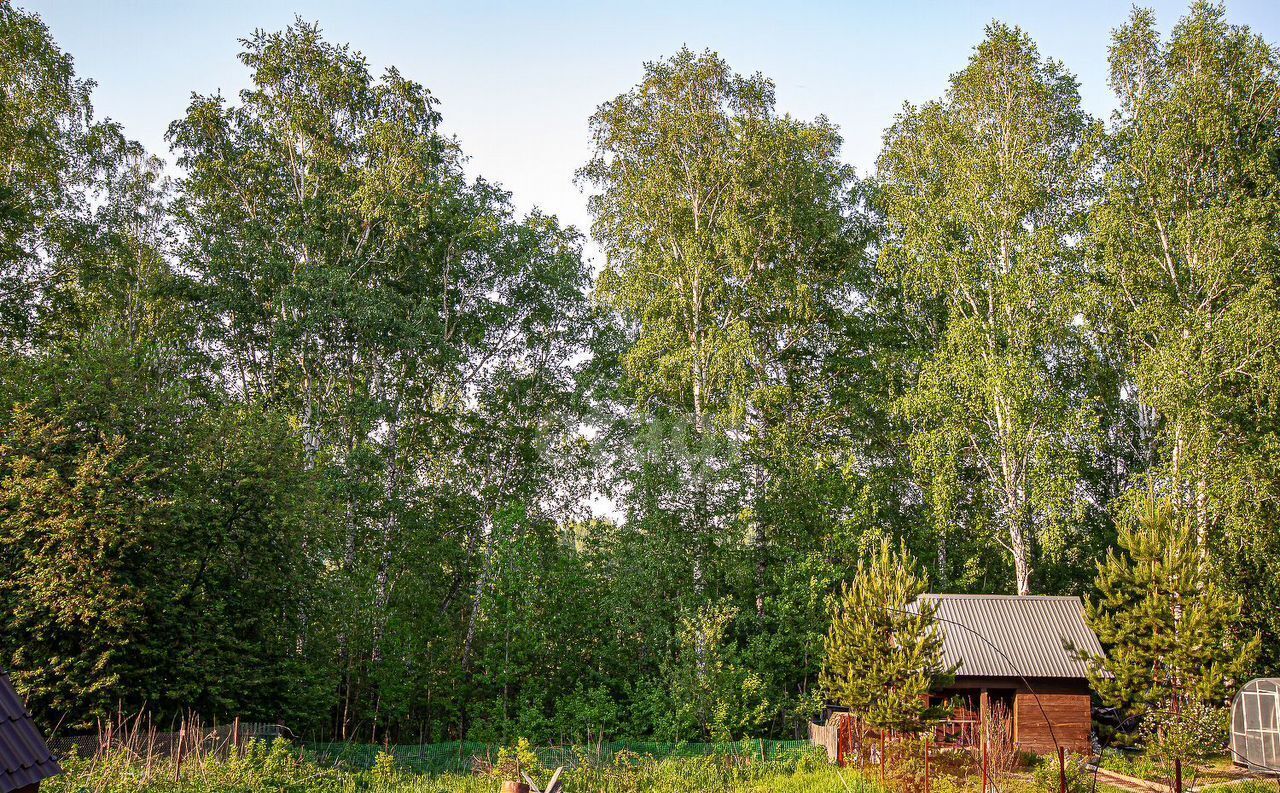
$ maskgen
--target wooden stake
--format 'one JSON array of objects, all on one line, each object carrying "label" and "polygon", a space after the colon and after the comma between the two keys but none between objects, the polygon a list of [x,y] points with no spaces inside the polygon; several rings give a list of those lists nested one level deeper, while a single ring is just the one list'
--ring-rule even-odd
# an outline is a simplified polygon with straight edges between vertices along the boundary
[{"label": "wooden stake", "polygon": [[930,786],[931,782],[930,775],[930,755],[929,738],[927,735],[924,740],[924,793],[930,793]]},{"label": "wooden stake", "polygon": [[883,729],[880,729],[880,781],[883,786],[885,776],[886,759],[885,750],[885,735]]},{"label": "wooden stake", "polygon": [[177,749],[175,759],[175,767],[174,782],[178,781],[180,777],[180,771],[183,758],[183,751],[185,740],[185,725],[179,728]]}]

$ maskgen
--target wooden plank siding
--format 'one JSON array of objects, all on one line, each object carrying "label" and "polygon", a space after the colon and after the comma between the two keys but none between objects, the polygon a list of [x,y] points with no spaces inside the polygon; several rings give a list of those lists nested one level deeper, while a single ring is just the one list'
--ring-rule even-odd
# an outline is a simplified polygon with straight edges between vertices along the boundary
[{"label": "wooden plank siding", "polygon": [[[1039,754],[1051,754],[1055,752],[1055,739],[1070,752],[1079,753],[1089,752],[1091,745],[1090,738],[1092,725],[1091,700],[1087,694],[1042,694],[1038,696],[1025,692],[1019,692],[1016,697],[1014,711],[1014,737],[1022,750]],[[1046,720],[1052,721],[1052,731]]]}]

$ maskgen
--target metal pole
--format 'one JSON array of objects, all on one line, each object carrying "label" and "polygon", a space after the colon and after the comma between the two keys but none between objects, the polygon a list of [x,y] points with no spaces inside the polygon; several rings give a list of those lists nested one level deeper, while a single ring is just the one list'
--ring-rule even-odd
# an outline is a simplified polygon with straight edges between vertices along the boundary
[{"label": "metal pole", "polygon": [[1060,793],[1067,793],[1067,783],[1065,767],[1065,747],[1060,746],[1058,749],[1058,754],[1060,770]]},{"label": "metal pole", "polygon": [[[1182,793],[1183,789],[1182,784],[1182,764],[1180,758],[1175,758],[1174,763],[1174,793]],[[1174,677],[1174,692],[1172,706],[1176,723],[1180,714],[1180,700],[1177,677]]]}]

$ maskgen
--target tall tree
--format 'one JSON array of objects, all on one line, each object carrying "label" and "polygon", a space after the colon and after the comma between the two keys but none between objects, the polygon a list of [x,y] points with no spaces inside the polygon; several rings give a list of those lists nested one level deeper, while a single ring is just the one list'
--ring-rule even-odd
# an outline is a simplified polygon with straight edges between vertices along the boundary
[{"label": "tall tree", "polygon": [[1082,460],[1093,442],[1096,420],[1085,384],[1089,353],[1080,317],[1088,309],[1084,264],[1078,244],[1094,182],[1097,126],[1081,109],[1077,82],[1060,63],[1043,58],[1028,35],[1019,29],[993,23],[965,69],[952,76],[946,96],[918,107],[908,105],[888,131],[878,165],[876,194],[887,228],[880,261],[892,295],[937,322],[920,340],[912,366],[912,379],[897,407],[910,424],[909,451],[942,547],[957,534],[962,515],[969,530],[989,530],[1011,559],[1015,592],[1030,593],[1038,558],[1065,555],[1090,503],[1081,497]]},{"label": "tall tree", "polygon": [[[465,627],[447,662],[469,674],[474,638],[490,576],[495,527],[503,513],[547,507],[549,457],[575,424],[564,411],[574,405],[575,346],[586,333],[585,275],[576,234],[542,215],[516,219],[507,194],[489,183],[464,179],[459,147],[439,131],[440,114],[430,92],[391,69],[375,79],[362,55],[325,41],[317,27],[299,21],[281,33],[260,32],[244,42],[242,57],[253,79],[234,106],[220,96],[197,96],[169,134],[186,174],[179,184],[178,219],[186,235],[181,258],[198,280],[207,313],[206,336],[233,389],[293,414],[312,465],[326,467],[344,501],[345,546],[333,564],[350,598],[339,638],[344,680],[336,727],[344,735],[367,716],[375,733],[384,714],[402,715],[407,703],[384,696],[401,685],[420,648],[392,656],[387,647],[422,647],[387,631],[422,622],[401,616],[402,610],[421,611],[451,625],[461,609]],[[440,554],[427,565],[407,568],[405,555],[422,544]],[[413,604],[396,597],[397,590],[416,595]]]},{"label": "tall tree", "polygon": [[[1125,394],[1134,414],[1132,436],[1143,467],[1134,472],[1131,506],[1140,509],[1150,488],[1167,497],[1178,519],[1192,525],[1195,539],[1238,590],[1258,602],[1248,613],[1275,648],[1279,591],[1270,572],[1280,560],[1275,523],[1280,514],[1280,465],[1276,432],[1280,386],[1280,303],[1276,299],[1280,264],[1280,61],[1274,47],[1246,28],[1227,24],[1221,6],[1199,1],[1163,41],[1150,11],[1135,11],[1129,23],[1115,32],[1111,53],[1111,82],[1120,102],[1109,143],[1105,199],[1094,214],[1093,236],[1113,317],[1109,322],[1124,370]],[[1271,650],[1269,664],[1280,669],[1280,657]]]},{"label": "tall tree", "polygon": [[94,205],[101,202],[106,185],[126,162],[142,157],[139,145],[126,140],[116,124],[94,119],[91,103],[92,82],[76,77],[71,57],[59,49],[40,19],[7,3],[0,7],[0,354],[28,351],[41,342],[46,322],[58,323],[60,307],[52,304],[54,291],[67,289],[82,265],[83,245],[106,228],[93,223]]},{"label": "tall tree", "polygon": [[185,280],[170,265],[166,188],[159,165],[115,125],[92,118],[90,83],[76,78],[70,57],[60,52],[39,20],[6,4],[0,10],[0,132],[5,158],[0,196],[0,284],[4,365],[0,370],[0,532],[5,583],[0,586],[0,612],[7,627],[0,644],[4,664],[44,720],[83,727],[121,707],[175,714],[185,708],[305,721],[313,718],[315,670],[291,634],[307,616],[320,625],[313,550],[326,541],[320,496],[301,464],[291,431],[279,415],[244,412],[211,387],[197,345]]},{"label": "tall tree", "polygon": [[591,120],[594,155],[578,176],[596,191],[588,201],[594,218],[593,232],[608,257],[597,286],[602,300],[622,317],[632,336],[622,366],[642,410],[667,417],[670,426],[688,425],[685,481],[690,498],[680,519],[694,558],[696,587],[705,591],[704,569],[713,531],[730,531],[734,512],[713,517],[715,474],[734,461],[712,451],[728,436],[741,448],[744,484],[738,488],[753,549],[756,609],[763,610],[769,551],[765,503],[773,486],[768,477],[769,435],[791,408],[799,408],[849,308],[865,235],[853,207],[853,174],[837,159],[840,139],[826,118],[805,122],[775,112],[774,84],[762,76],[738,76],[715,53],[682,50],[669,59],[648,63],[638,86],[601,106]]}]

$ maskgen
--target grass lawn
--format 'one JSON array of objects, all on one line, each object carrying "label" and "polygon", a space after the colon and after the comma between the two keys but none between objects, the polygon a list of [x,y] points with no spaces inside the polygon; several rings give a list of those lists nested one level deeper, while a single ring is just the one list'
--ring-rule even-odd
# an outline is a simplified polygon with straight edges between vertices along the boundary
[{"label": "grass lawn", "polygon": [[[371,769],[353,769],[317,764],[284,740],[272,745],[251,743],[242,756],[226,758],[210,756],[187,757],[178,774],[170,757],[146,758],[124,750],[94,758],[66,758],[65,773],[42,784],[42,793],[499,793],[502,773],[440,774],[413,773],[396,767],[393,762],[380,761]],[[881,787],[849,770],[839,770],[827,764],[817,749],[766,761],[717,756],[661,759],[632,757],[601,765],[584,765],[568,770],[564,793],[886,793]],[[543,781],[550,775],[543,769],[524,767]]]},{"label": "grass lawn", "polygon": [[[1238,781],[1244,774],[1233,764],[1229,755],[1224,754],[1211,757],[1197,764],[1184,766],[1184,787],[1214,785],[1206,790],[1236,791],[1234,793],[1253,793],[1264,790],[1270,793],[1277,793],[1280,788],[1275,782],[1263,781],[1230,785],[1218,784]],[[1104,768],[1133,777],[1163,784],[1167,779],[1167,772],[1154,764],[1144,756],[1138,753],[1108,749],[1103,754],[1101,763]]]},{"label": "grass lawn", "polygon": [[[271,745],[252,741],[239,757],[187,756],[179,773],[170,757],[146,757],[124,750],[93,758],[70,757],[63,763],[67,772],[42,784],[42,793],[498,793],[504,772],[420,774],[396,765],[389,754],[381,756],[371,769],[319,763],[283,739]],[[665,758],[631,755],[600,763],[582,763],[565,772],[565,793],[914,793],[923,789],[922,780],[904,767],[905,776],[879,784],[876,770],[837,769],[828,764],[819,750],[798,750],[767,760],[728,756]],[[1031,768],[1011,773],[998,784],[1000,793],[1057,793],[1056,768]],[[939,775],[936,768],[931,793],[977,793],[981,785],[973,768]],[[1277,793],[1275,783],[1243,784],[1221,789],[1226,793]],[[1229,778],[1230,763],[1213,762],[1199,778]],[[1101,782],[1094,789],[1091,777],[1079,779],[1073,790],[1095,790],[1100,793],[1124,793]],[[521,766],[542,781],[550,775],[534,764]]]}]

